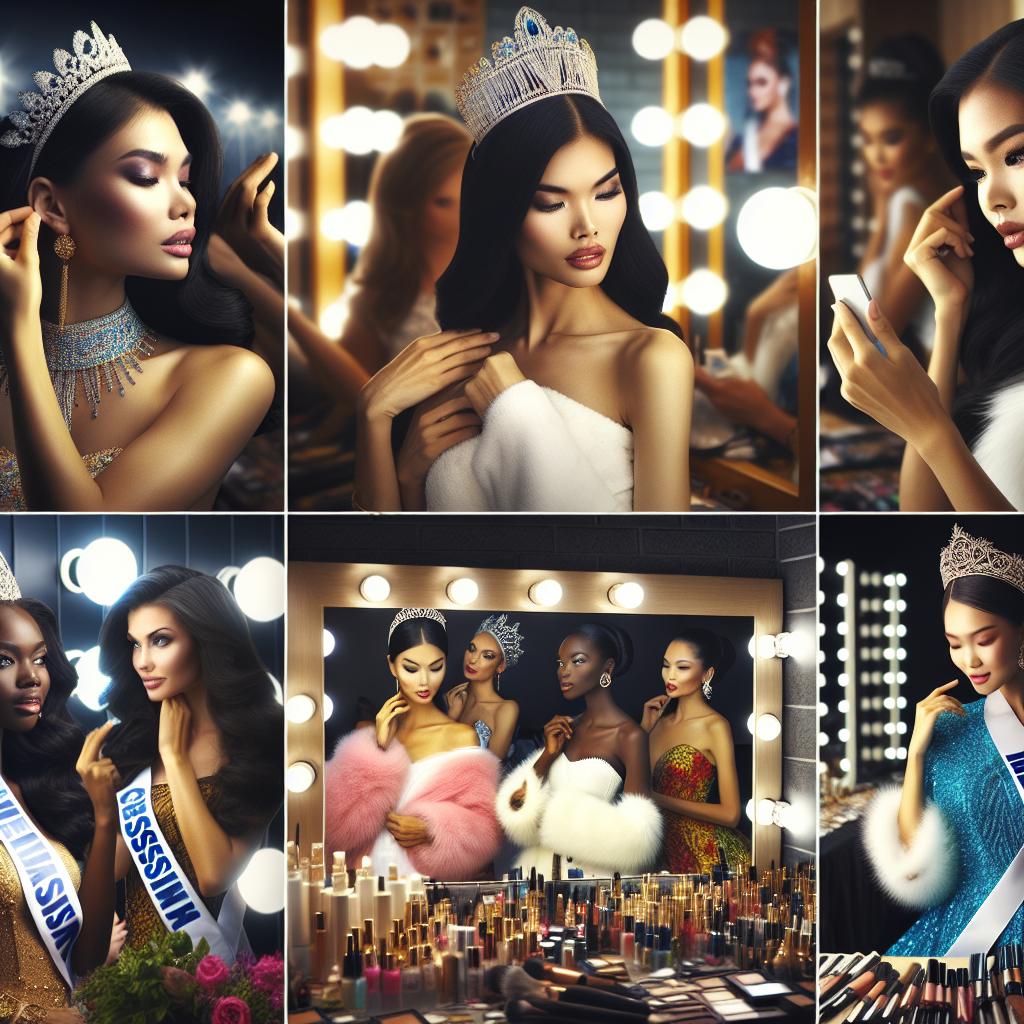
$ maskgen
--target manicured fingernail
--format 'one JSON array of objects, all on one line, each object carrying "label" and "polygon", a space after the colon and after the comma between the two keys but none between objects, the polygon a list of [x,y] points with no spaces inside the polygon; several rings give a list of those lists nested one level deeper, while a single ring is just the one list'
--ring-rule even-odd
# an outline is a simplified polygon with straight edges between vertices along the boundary
[{"label": "manicured fingernail", "polygon": [[838,313],[837,304],[838,303],[832,303],[830,307],[831,309],[834,313]]},{"label": "manicured fingernail", "polygon": [[878,319],[880,316],[880,312],[877,303],[875,299],[871,299],[868,305],[868,313],[871,319]]},{"label": "manicured fingernail", "polygon": [[493,340],[498,340],[500,337],[500,333],[496,332],[491,332],[486,336]]}]

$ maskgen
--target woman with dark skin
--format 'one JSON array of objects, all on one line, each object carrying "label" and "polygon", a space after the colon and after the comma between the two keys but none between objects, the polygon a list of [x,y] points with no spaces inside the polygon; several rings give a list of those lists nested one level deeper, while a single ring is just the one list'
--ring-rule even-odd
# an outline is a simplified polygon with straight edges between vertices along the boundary
[{"label": "woman with dark skin", "polygon": [[518,862],[548,875],[553,853],[590,875],[642,871],[660,851],[661,815],[650,797],[647,733],[616,704],[611,691],[615,674],[624,674],[632,659],[632,645],[626,633],[601,624],[584,624],[564,639],[559,648],[556,674],[565,700],[584,699],[587,709],[577,718],[557,714],[544,727],[544,748],[511,771],[498,793],[498,815],[511,839],[525,847]]}]

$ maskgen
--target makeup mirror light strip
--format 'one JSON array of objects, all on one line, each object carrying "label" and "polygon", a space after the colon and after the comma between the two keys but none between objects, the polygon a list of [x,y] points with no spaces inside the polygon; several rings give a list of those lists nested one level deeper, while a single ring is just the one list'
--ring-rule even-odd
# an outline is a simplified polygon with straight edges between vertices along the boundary
[{"label": "makeup mirror light strip", "polygon": [[[324,828],[324,722],[323,718],[324,668],[322,637],[325,608],[372,608],[381,606],[360,596],[359,583],[369,575],[383,575],[391,584],[387,607],[434,607],[439,609],[466,610],[446,597],[446,586],[454,577],[469,576],[479,585],[479,595],[470,607],[511,612],[537,612],[542,610],[528,598],[529,586],[544,578],[556,578],[564,590],[558,612],[751,617],[757,636],[780,633],[783,619],[782,580],[672,575],[636,575],[646,592],[641,608],[629,610],[614,606],[607,600],[610,587],[625,580],[622,574],[606,572],[567,572],[539,569],[492,569],[372,564],[291,562],[288,568],[288,650],[287,698],[303,693],[313,698],[317,709],[306,723],[288,722],[288,762],[306,761],[316,768],[317,778],[305,792],[288,794],[287,838],[298,839],[301,854],[308,856],[311,842],[322,840]],[[753,787],[754,807],[763,799],[778,800],[782,795],[782,737],[767,742],[754,736]],[[782,662],[777,658],[754,660],[754,721],[767,713],[782,720]],[[781,834],[777,826],[753,824],[755,863],[780,862]]]},{"label": "makeup mirror light strip", "polygon": [[[725,111],[725,49],[707,63],[707,102],[717,110]],[[708,185],[720,194],[725,195],[725,135],[709,148],[707,153]],[[725,278],[725,220],[708,232],[707,266],[721,278]],[[724,346],[724,304],[708,317],[708,347],[720,349]],[[725,0],[708,0],[706,14],[721,24],[726,25]]]}]

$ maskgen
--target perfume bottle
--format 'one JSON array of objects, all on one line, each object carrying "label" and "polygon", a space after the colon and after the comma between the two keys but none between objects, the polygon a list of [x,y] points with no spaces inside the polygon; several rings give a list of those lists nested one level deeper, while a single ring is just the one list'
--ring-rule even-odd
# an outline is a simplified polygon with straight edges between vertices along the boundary
[{"label": "perfume bottle", "polygon": [[472,945],[466,949],[466,1001],[479,1001],[483,994],[483,983],[482,950],[480,946]]}]

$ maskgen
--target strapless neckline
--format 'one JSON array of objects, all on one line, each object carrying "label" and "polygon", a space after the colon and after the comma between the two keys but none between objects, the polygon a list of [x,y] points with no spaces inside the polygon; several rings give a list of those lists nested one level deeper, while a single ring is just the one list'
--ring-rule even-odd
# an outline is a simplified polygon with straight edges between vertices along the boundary
[{"label": "strapless neckline", "polygon": [[666,749],[658,759],[655,765],[655,771],[662,762],[667,757],[677,750],[684,748],[693,751],[695,755],[708,764],[713,771],[717,771],[717,767],[699,748],[687,743],[679,743],[673,745]]},{"label": "strapless neckline", "polygon": [[633,433],[630,428],[606,415],[556,389],[545,386],[539,385],[543,391],[553,396],[558,400],[570,403],[581,411],[602,421],[621,431],[631,439]]},{"label": "strapless neckline", "polygon": [[[24,511],[26,506],[16,452],[0,444],[0,509],[11,511]],[[95,479],[124,451],[119,447],[112,447],[89,453],[81,454],[81,458],[90,476]]]}]

